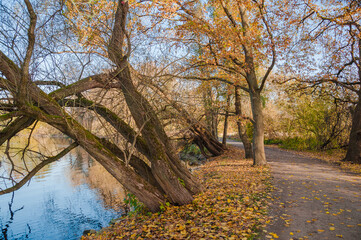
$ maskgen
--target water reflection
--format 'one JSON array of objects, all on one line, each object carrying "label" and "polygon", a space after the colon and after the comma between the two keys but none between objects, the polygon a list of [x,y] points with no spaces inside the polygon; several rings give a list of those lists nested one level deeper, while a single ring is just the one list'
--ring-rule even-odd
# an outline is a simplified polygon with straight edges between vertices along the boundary
[{"label": "water reflection", "polygon": [[[24,207],[23,205],[21,208],[14,210],[13,211],[13,207],[14,193],[15,192],[11,193],[11,199],[9,203],[8,202],[8,206],[10,217],[11,218],[7,221],[3,227],[2,222],[0,222],[0,226],[2,230],[2,235],[3,239],[7,240],[9,239],[8,234],[8,230],[10,226],[13,222],[15,213],[23,209]],[[29,225],[27,223],[28,230],[29,228],[29,233],[31,233],[31,229]],[[26,238],[28,238],[28,234],[26,232],[25,237]]]},{"label": "water reflection", "polygon": [[[78,239],[85,229],[99,229],[107,225],[112,218],[119,217],[122,210],[122,201],[125,197],[124,192],[120,184],[83,150],[79,147],[72,151],[62,159],[49,165],[40,172],[26,185],[14,193],[6,194],[0,196],[0,225],[2,232],[0,239]],[[44,138],[39,139],[38,150],[45,146],[48,152],[54,152],[59,151],[59,147],[63,148],[69,145],[69,141],[65,139],[49,139]],[[13,144],[21,145],[21,141],[19,138],[19,142]]]}]

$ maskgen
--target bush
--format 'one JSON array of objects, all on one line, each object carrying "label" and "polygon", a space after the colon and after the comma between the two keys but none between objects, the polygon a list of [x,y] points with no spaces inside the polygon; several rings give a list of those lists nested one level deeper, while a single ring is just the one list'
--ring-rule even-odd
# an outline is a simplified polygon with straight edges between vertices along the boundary
[{"label": "bush", "polygon": [[278,139],[269,139],[265,140],[265,144],[275,144],[280,146],[281,148],[295,150],[319,150],[320,148],[321,143],[315,138],[310,138],[292,137],[294,138]]}]

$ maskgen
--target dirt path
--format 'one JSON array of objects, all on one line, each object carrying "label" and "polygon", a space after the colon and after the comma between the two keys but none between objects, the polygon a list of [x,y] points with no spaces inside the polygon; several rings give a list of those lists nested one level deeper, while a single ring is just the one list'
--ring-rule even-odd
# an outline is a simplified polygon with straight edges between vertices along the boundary
[{"label": "dirt path", "polygon": [[266,153],[267,159],[271,167],[273,182],[275,189],[273,193],[274,200],[270,210],[270,215],[274,218],[266,229],[267,232],[262,239],[275,239],[286,240],[291,239],[295,240],[308,239],[320,240],[325,239],[331,240],[336,239],[361,240],[361,176],[345,172],[320,160],[311,158],[274,148],[266,148]]}]

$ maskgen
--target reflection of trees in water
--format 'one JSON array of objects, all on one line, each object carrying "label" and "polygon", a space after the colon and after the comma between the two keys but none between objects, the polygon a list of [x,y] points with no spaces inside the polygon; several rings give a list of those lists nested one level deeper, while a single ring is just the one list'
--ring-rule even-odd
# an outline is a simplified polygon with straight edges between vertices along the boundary
[{"label": "reflection of trees in water", "polygon": [[[67,138],[32,137],[31,141],[25,136],[13,137],[8,143],[0,147],[0,159],[2,164],[0,165],[1,173],[0,179],[7,180],[7,184],[11,184],[12,180],[18,181],[20,180],[33,169],[48,157],[57,155],[63,149],[71,144],[71,141]],[[44,178],[47,172],[51,169],[51,165],[45,165],[41,170],[37,172],[35,178]]]},{"label": "reflection of trees in water", "polygon": [[[75,236],[71,236],[75,233],[79,233],[88,228],[92,228],[99,229],[104,227],[101,220],[102,213],[100,208],[95,217],[91,217],[87,215],[87,211],[79,210],[72,205],[72,201],[68,201],[67,207],[60,207],[55,203],[54,196],[49,195],[47,199],[44,203],[43,214],[41,218],[42,222],[46,223],[48,229],[52,229],[51,235],[58,238],[67,239],[70,237],[77,237]],[[91,209],[94,211],[97,211],[96,204],[89,204],[90,207],[96,207]]]},{"label": "reflection of trees in water", "polygon": [[[13,223],[14,219],[15,213],[24,209],[24,206],[15,210],[13,210],[13,205],[12,207],[14,200],[14,192],[12,192],[12,196],[10,201],[8,204],[8,208],[10,216],[9,220],[3,225],[0,221],[0,225],[2,233],[1,239],[7,240],[10,239],[8,235],[8,230],[11,224]],[[25,232],[24,236],[21,237],[25,239],[27,239],[28,238],[30,233],[31,233],[31,229],[29,224],[27,224],[28,232]]]},{"label": "reflection of trees in water", "polygon": [[[120,211],[125,195],[122,186],[99,164],[85,151],[82,148],[78,147],[67,155],[70,166],[68,175],[71,181],[74,186],[86,184],[91,188],[97,191],[99,196],[101,197],[106,206]],[[42,156],[36,155],[36,152],[45,152],[50,155],[53,155],[60,152],[66,146],[70,145],[70,140],[66,138],[53,138],[39,136],[33,138],[27,149],[27,153],[23,155],[16,151],[19,149],[24,149],[24,146],[28,143],[26,138],[22,137],[13,138],[11,142],[11,161],[2,161],[1,174],[4,181],[7,179],[7,184],[3,183],[0,188],[7,188],[10,186],[14,185],[14,181],[18,182],[37,165],[43,160]],[[45,166],[38,172],[36,174],[35,178],[40,179],[46,177],[48,172],[55,166],[50,164]],[[9,160],[7,156],[0,154],[0,159]],[[13,167],[16,171],[11,172]],[[27,167],[24,166],[25,163]]]},{"label": "reflection of trees in water", "polygon": [[70,178],[75,187],[85,183],[92,189],[96,190],[98,194],[101,198],[106,206],[118,211],[122,209],[123,203],[125,196],[124,190],[121,184],[98,163],[88,154],[82,149],[79,146],[70,156],[72,167],[70,170]]}]

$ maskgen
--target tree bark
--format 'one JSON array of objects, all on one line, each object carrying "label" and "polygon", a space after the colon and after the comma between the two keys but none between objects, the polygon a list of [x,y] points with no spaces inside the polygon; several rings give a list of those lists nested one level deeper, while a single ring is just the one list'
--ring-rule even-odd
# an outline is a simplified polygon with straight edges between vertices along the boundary
[{"label": "tree bark", "polygon": [[134,171],[138,174],[144,179],[159,190],[161,192],[162,192],[164,196],[165,194],[163,190],[156,180],[151,170],[151,167],[141,159],[138,157],[134,155],[129,156],[129,153],[126,153],[123,151],[116,145],[105,139],[99,137],[99,141],[107,148],[119,158],[126,162],[126,157],[130,158],[129,161],[129,165],[133,167]]},{"label": "tree bark", "polygon": [[172,147],[169,142],[160,122],[155,114],[153,109],[145,98],[139,94],[132,82],[128,66],[120,73],[123,77],[121,79],[121,89],[123,93],[129,109],[150,150],[150,159],[152,166],[152,172],[162,188],[173,203],[181,205],[189,203],[193,200],[192,193],[190,192],[182,185],[182,180],[187,186],[192,185],[193,188],[196,185],[192,178],[188,179],[188,176],[182,176],[179,171],[178,174],[173,171],[179,166],[175,166],[174,162],[179,161],[172,152]]},{"label": "tree bark", "polygon": [[344,161],[349,161],[349,162],[361,164],[361,94],[359,94],[358,101],[353,114],[352,122],[352,126],[350,134],[349,143],[346,155]]},{"label": "tree bark", "polygon": [[263,112],[262,101],[260,91],[255,91],[250,94],[251,100],[252,110],[254,122],[253,144],[254,164],[255,165],[265,165],[267,164],[264,147],[264,133]]},{"label": "tree bark", "polygon": [[132,168],[116,157],[116,155],[103,145],[99,139],[88,131],[62,109],[60,105],[41,90],[34,84],[29,84],[27,88],[27,96],[18,100],[23,107],[23,111],[28,115],[41,121],[45,122],[59,130],[70,137],[89,153],[94,158],[128,190],[132,193],[153,212],[159,211],[159,206],[167,200],[160,191],[135,172]]},{"label": "tree bark", "polygon": [[212,156],[218,156],[222,154],[226,149],[226,147],[216,139],[214,137],[210,132],[210,131],[200,124],[196,123],[191,126],[190,131],[195,135],[194,138],[194,143],[195,143],[201,148],[199,149],[205,148],[210,152]]},{"label": "tree bark", "polygon": [[[108,49],[109,56],[112,61],[117,67],[118,74],[115,76],[119,83],[129,109],[138,128],[147,144],[150,151],[150,159],[152,172],[162,188],[166,193],[168,198],[175,204],[183,205],[191,202],[193,198],[192,194],[198,193],[203,189],[198,181],[192,176],[190,172],[181,162],[179,158],[175,153],[174,148],[171,144],[166,134],[162,125],[148,101],[136,90],[131,77],[129,66],[127,59],[130,53],[130,44],[128,36],[125,29],[127,16],[129,7],[127,2],[119,0],[115,17],[115,21]],[[128,52],[123,55],[123,42],[126,37],[128,41]]]},{"label": "tree bark", "polygon": [[34,123],[35,119],[27,117],[28,116],[22,116],[20,117],[19,117],[12,122],[0,132],[0,146],[6,141],[11,138],[24,129],[28,127]]},{"label": "tree bark", "polygon": [[237,125],[239,136],[244,146],[245,152],[245,157],[246,159],[250,159],[253,158],[253,154],[252,145],[249,139],[245,129],[242,124],[242,115],[241,98],[241,94],[240,92],[241,90],[239,86],[235,86],[235,109],[237,120]]},{"label": "tree bark", "polygon": [[222,144],[225,145],[226,145],[227,138],[228,122],[229,113],[230,103],[230,99],[231,95],[229,94],[227,94],[227,103],[225,113],[224,124],[223,133]]},{"label": "tree bark", "polygon": [[[268,75],[272,69],[274,65],[275,57],[275,52],[273,48],[273,53],[272,64],[268,69],[262,80],[261,84],[259,87],[254,60],[253,51],[252,46],[246,43],[242,44],[245,58],[245,66],[246,80],[248,84],[254,125],[253,142],[253,153],[254,165],[263,165],[267,164],[264,148],[264,129],[263,116],[261,94],[263,87]],[[245,8],[240,6],[240,12],[243,29],[244,28],[243,34],[244,38],[249,36],[249,19]]]}]

